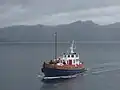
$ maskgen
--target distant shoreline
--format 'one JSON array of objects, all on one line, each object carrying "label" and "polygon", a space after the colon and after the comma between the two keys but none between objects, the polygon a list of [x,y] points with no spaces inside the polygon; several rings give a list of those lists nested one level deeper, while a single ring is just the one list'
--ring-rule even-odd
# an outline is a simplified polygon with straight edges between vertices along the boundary
[{"label": "distant shoreline", "polygon": [[[103,43],[109,43],[107,44],[112,43],[120,43],[120,41],[74,41],[77,43],[82,43],[80,44],[84,43],[82,44],[87,43],[85,44],[89,43],[87,44],[92,43],[90,44],[94,43],[92,44],[96,43],[95,44],[99,43],[97,44],[101,43],[105,44]],[[0,42],[0,44],[38,44],[51,43],[51,44],[55,42]],[[56,42],[59,43],[70,43],[70,41],[66,42]]]}]

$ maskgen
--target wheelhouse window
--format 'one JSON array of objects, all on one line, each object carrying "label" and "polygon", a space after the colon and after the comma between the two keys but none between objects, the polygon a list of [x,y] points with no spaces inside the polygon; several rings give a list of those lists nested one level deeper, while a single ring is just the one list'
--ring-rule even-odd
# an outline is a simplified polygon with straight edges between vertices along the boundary
[{"label": "wheelhouse window", "polygon": [[74,55],[70,56],[73,57],[74,57]]},{"label": "wheelhouse window", "polygon": [[66,57],[66,55],[63,56]]},{"label": "wheelhouse window", "polygon": [[70,55],[67,56],[70,57]]},{"label": "wheelhouse window", "polygon": [[78,57],[78,54],[76,54],[76,57]]}]

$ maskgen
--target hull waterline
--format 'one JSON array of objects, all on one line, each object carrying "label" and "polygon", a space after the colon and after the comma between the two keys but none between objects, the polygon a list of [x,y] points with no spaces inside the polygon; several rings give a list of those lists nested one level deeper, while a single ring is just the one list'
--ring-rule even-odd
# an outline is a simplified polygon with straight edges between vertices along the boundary
[{"label": "hull waterline", "polygon": [[75,71],[75,69],[71,70],[57,69],[51,68],[42,68],[42,72],[44,73],[45,77],[52,77],[65,76],[75,75],[81,73],[82,73],[86,71],[85,68],[80,69],[76,69]]}]

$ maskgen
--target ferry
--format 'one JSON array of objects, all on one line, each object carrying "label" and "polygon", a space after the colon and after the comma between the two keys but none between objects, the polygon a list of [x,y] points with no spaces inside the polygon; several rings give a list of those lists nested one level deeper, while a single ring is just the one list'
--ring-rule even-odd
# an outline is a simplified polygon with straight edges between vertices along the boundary
[{"label": "ferry", "polygon": [[76,52],[75,51],[76,47],[75,46],[75,41],[73,40],[68,52],[67,53],[63,53],[61,56],[57,57],[57,33],[55,33],[55,57],[54,59],[47,62],[44,62],[42,67],[41,70],[44,75],[44,79],[59,78],[67,78],[65,77],[69,78],[76,77],[77,75],[82,73],[86,71],[86,69],[84,65],[83,61],[80,60],[80,54]]}]

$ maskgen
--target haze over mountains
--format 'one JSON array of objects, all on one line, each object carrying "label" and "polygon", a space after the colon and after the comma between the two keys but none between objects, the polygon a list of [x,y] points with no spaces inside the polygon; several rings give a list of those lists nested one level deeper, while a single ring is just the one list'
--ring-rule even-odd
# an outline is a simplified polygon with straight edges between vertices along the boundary
[{"label": "haze over mountains", "polygon": [[98,25],[91,21],[77,21],[69,24],[66,24],[54,26],[38,25],[33,25],[29,26],[25,25],[14,26],[8,27],[0,28],[0,42],[12,42],[10,41],[19,42],[44,42],[53,41],[54,39],[53,34],[56,30],[58,33],[58,40],[61,41],[69,41],[73,40],[82,41],[120,41],[120,22],[108,25]]}]

